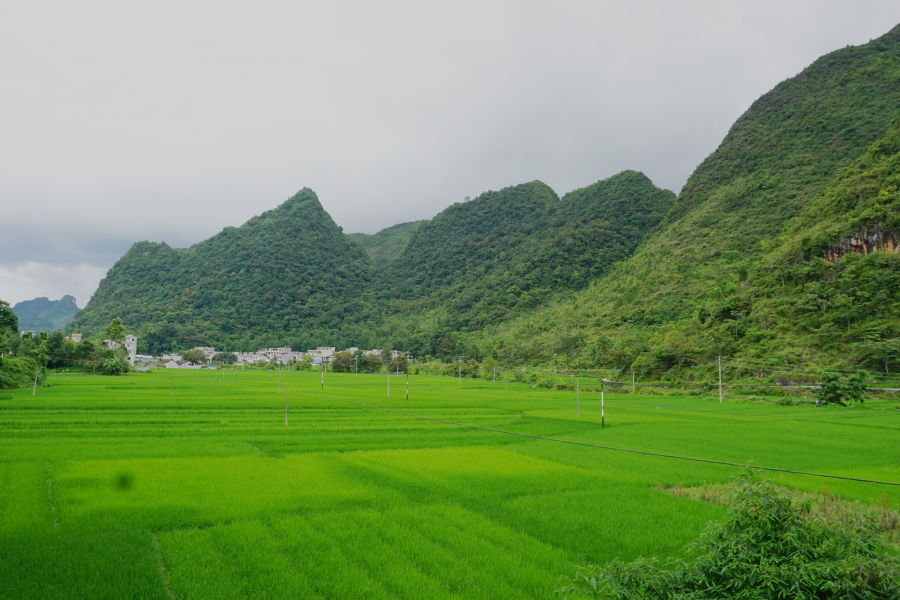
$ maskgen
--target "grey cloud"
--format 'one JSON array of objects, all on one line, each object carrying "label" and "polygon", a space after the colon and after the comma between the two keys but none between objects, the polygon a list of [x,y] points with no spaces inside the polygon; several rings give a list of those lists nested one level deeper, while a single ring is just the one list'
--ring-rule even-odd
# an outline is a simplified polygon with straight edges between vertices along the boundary
[{"label": "grey cloud", "polygon": [[289,3],[153,2],[6,2],[0,9],[0,196],[4,217],[0,224],[0,267],[10,271],[24,263],[111,265],[132,242],[147,239],[184,247],[275,206],[303,186],[312,187],[344,231],[374,231],[397,222],[430,217],[461,197],[534,179],[543,180],[561,194],[626,169],[643,170],[657,185],[678,191],[695,166],[717,146],[731,124],[754,99],[825,52],[878,37],[900,21],[900,4],[884,1],[815,0],[739,2],[658,0],[638,2],[315,2]]}]

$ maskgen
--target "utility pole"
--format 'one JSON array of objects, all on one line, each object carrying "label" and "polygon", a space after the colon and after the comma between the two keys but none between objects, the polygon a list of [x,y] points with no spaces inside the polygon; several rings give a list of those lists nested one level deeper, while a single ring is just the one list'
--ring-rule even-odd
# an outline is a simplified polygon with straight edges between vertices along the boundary
[{"label": "utility pole", "polygon": [[577,418],[580,414],[580,409],[579,388],[579,380],[576,376],[576,416]]},{"label": "utility pole", "polygon": [[461,384],[461,357],[459,357],[459,370],[458,383]]},{"label": "utility pole", "polygon": [[288,426],[288,404],[289,386],[286,385],[286,392],[285,413],[285,426]]},{"label": "utility pole", "polygon": [[722,375],[721,354],[718,357],[718,364],[719,386],[719,400],[721,404],[723,400],[722,383]]},{"label": "utility pole", "polygon": [[493,383],[496,383],[496,368],[494,368],[493,371]]},{"label": "utility pole", "polygon": [[507,391],[507,375],[505,370],[504,373],[504,391]]},{"label": "utility pole", "polygon": [[601,428],[605,428],[605,409],[604,392],[603,388],[601,388]]},{"label": "utility pole", "polygon": [[321,389],[324,389],[324,367],[321,374]]},{"label": "utility pole", "polygon": [[355,357],[355,374],[358,375],[358,357],[359,356]]},{"label": "utility pole", "polygon": [[278,389],[278,393],[280,393],[281,379],[281,363],[279,363],[279,370]]},{"label": "utility pole", "polygon": [[389,397],[389,386],[390,381],[389,375],[389,371],[386,373],[387,377],[386,376],[387,384],[387,397]]},{"label": "utility pole", "polygon": [[635,392],[635,377],[634,370],[632,370],[632,391]]},{"label": "utility pole", "polygon": [[36,394],[36,386],[38,378],[39,372],[39,368],[40,364],[39,359],[35,361],[37,362],[33,391],[33,398]]},{"label": "utility pole", "polygon": [[407,370],[406,377],[406,399],[408,402],[409,396],[409,374]]},{"label": "utility pole", "polygon": [[174,378],[172,373],[170,373],[170,396],[174,395],[173,394],[173,384]]}]

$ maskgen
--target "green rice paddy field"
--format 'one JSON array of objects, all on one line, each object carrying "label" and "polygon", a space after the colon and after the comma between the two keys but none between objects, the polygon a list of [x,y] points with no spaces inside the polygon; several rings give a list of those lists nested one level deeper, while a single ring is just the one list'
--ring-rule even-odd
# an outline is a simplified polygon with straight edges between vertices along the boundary
[{"label": "green rice paddy field", "polygon": [[[600,395],[583,393],[577,418],[574,394],[477,380],[411,376],[409,401],[405,399],[404,378],[391,378],[391,398],[386,397],[386,375],[327,374],[323,393],[319,373],[284,371],[281,387],[263,371],[168,371],[118,377],[50,376],[51,387],[0,393],[0,598],[550,598],[575,565],[646,556],[678,556],[710,520],[722,518],[725,509],[659,491],[657,487],[729,480],[741,468],[647,456],[519,437],[394,414],[343,402],[350,400],[434,418],[535,435],[707,459],[900,482],[900,404],[888,400],[870,401],[862,408],[834,409],[713,401],[699,398],[606,394],[606,428],[600,428]],[[899,506],[899,487],[771,473],[774,482],[805,489],[828,489],[844,497]],[[284,421],[286,384],[290,384],[288,426]]]}]

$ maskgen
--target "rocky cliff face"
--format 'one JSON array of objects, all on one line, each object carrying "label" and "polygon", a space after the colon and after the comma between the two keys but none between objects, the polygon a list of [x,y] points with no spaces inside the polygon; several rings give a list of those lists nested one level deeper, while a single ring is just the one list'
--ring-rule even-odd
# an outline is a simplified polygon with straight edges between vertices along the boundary
[{"label": "rocky cliff face", "polygon": [[843,256],[850,253],[863,254],[869,254],[875,252],[900,252],[896,233],[882,230],[880,223],[862,232],[843,238],[836,247],[827,248],[823,251],[825,259],[834,262]]}]

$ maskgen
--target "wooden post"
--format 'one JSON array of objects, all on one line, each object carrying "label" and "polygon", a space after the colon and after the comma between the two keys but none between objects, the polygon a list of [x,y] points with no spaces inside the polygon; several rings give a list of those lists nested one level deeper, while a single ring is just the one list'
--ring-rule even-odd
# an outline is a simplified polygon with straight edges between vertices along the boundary
[{"label": "wooden post", "polygon": [[461,384],[461,358],[459,358],[459,374],[458,383]]},{"label": "wooden post", "polygon": [[635,392],[635,375],[633,369],[632,372],[632,391]]},{"label": "wooden post", "polygon": [[576,417],[580,416],[580,409],[579,388],[579,381],[577,377],[576,378]]},{"label": "wooden post", "polygon": [[406,384],[406,399],[408,402],[409,396],[409,374],[407,371]]},{"label": "wooden post", "polygon": [[289,387],[290,386],[286,385],[286,392],[285,413],[285,426],[288,426],[288,403]]},{"label": "wooden post", "polygon": [[722,373],[721,358],[721,354],[718,357],[718,364],[719,386],[719,400],[721,404],[723,400],[722,383]]},{"label": "wooden post", "polygon": [[36,394],[36,386],[38,378],[39,372],[39,361],[37,362],[33,391],[33,398]]},{"label": "wooden post", "polygon": [[387,397],[389,397],[389,372],[388,370],[386,380],[387,378]]},{"label": "wooden post", "polygon": [[279,362],[279,370],[278,389],[278,393],[280,393],[281,379],[281,365]]},{"label": "wooden post", "polygon": [[321,389],[324,389],[324,367],[321,374]]}]

